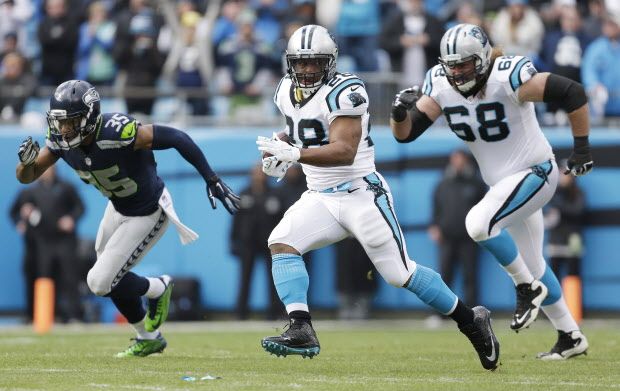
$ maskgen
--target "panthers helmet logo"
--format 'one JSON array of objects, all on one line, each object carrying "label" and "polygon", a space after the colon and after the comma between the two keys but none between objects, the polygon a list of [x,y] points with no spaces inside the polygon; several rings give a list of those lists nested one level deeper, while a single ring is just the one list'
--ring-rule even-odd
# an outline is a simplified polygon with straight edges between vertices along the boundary
[{"label": "panthers helmet logo", "polygon": [[348,95],[348,97],[354,106],[352,107],[356,107],[364,103],[366,103],[366,99],[359,93],[357,92],[353,92]]},{"label": "panthers helmet logo", "polygon": [[469,31],[470,35],[478,39],[481,43],[483,47],[487,44],[488,40],[488,38],[482,29],[476,26]]}]

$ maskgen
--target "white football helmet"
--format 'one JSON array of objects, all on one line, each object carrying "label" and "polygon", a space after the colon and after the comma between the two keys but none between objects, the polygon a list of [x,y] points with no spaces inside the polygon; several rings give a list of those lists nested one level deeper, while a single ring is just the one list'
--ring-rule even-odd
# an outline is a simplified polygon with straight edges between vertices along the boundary
[{"label": "white football helmet", "polygon": [[[292,35],[288,42],[286,54],[287,71],[296,86],[302,90],[305,94],[312,93],[333,77],[336,71],[336,62],[338,54],[338,48],[334,39],[327,29],[318,25],[306,25],[296,30]],[[308,73],[296,71],[296,64],[301,60],[306,60],[315,58],[321,68],[319,72]]]},{"label": "white football helmet", "polygon": [[[471,24],[460,24],[451,28],[443,35],[440,45],[440,50],[441,56],[439,60],[451,85],[461,93],[465,94],[469,92],[481,82],[485,80],[490,67],[492,48],[485,32],[478,26]],[[467,73],[455,75],[454,66],[465,63],[473,61],[474,67],[472,71]]]}]

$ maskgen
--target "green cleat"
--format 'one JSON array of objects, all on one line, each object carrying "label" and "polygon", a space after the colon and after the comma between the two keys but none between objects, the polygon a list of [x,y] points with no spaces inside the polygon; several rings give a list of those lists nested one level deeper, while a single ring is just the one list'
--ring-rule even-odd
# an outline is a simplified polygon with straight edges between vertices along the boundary
[{"label": "green cleat", "polygon": [[154,353],[161,353],[165,349],[167,345],[166,341],[160,333],[156,339],[151,339],[147,340],[145,339],[131,338],[136,342],[124,351],[116,354],[116,358],[131,357],[144,357],[150,355]]},{"label": "green cleat", "polygon": [[145,319],[145,328],[147,332],[152,332],[158,329],[165,321],[168,315],[171,296],[172,289],[174,285],[170,276],[164,275],[159,277],[166,287],[162,295],[156,299],[148,299],[148,306],[147,315]]}]

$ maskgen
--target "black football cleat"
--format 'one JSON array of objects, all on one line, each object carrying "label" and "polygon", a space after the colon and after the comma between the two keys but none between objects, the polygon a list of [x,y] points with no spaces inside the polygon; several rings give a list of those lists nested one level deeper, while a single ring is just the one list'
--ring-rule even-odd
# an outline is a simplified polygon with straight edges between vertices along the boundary
[{"label": "black football cleat", "polygon": [[527,327],[536,320],[542,304],[548,293],[548,289],[543,283],[538,280],[534,280],[531,284],[520,284],[516,286],[516,307],[510,327],[517,332]]},{"label": "black football cleat", "polygon": [[481,363],[484,368],[492,371],[496,369],[498,364],[500,352],[500,345],[496,337],[493,332],[491,325],[490,311],[486,308],[482,306],[477,306],[472,309],[474,313],[474,322],[458,328],[462,333],[467,336],[478,354]]},{"label": "black football cleat", "polygon": [[583,355],[587,355],[587,350],[589,346],[588,341],[581,331],[577,330],[568,333],[560,330],[558,330],[558,339],[556,343],[549,352],[545,352],[537,354],[537,358],[543,360],[563,360],[583,354]]},{"label": "black football cleat", "polygon": [[291,319],[287,329],[279,336],[266,337],[262,339],[261,344],[264,349],[269,352],[278,356],[296,355],[300,355],[304,358],[308,357],[311,358],[319,354],[320,350],[320,345],[318,339],[314,330],[310,323],[304,321]]}]

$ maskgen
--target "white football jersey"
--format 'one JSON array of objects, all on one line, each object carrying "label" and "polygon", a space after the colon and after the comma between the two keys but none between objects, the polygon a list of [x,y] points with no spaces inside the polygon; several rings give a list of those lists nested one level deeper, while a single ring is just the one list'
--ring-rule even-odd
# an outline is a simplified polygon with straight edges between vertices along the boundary
[{"label": "white football jersey", "polygon": [[550,159],[554,157],[551,147],[540,129],[532,102],[519,102],[518,97],[518,90],[521,85],[533,77],[537,72],[530,60],[522,56],[503,56],[496,59],[483,91],[474,97],[465,98],[452,87],[445,76],[443,68],[438,64],[427,72],[422,92],[431,97],[440,105],[452,131],[467,144],[479,165],[484,181],[489,185],[493,185],[505,177]]},{"label": "white football jersey", "polygon": [[321,167],[305,164],[301,165],[306,176],[308,189],[320,191],[365,176],[375,171],[373,143],[369,135],[369,127],[368,96],[363,83],[356,75],[345,73],[337,73],[328,83],[323,85],[309,98],[300,100],[295,87],[288,75],[282,78],[275,92],[274,101],[286,120],[286,130],[288,134],[298,147],[307,148],[318,147],[329,143],[329,126],[334,119],[339,116],[361,116],[362,134],[355,159],[351,166]]}]

